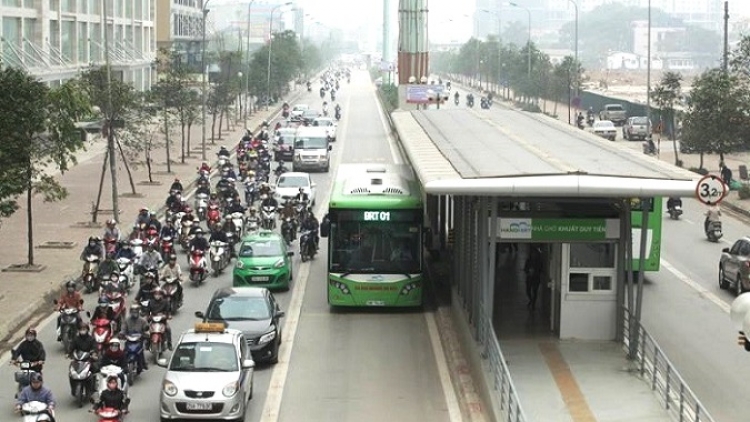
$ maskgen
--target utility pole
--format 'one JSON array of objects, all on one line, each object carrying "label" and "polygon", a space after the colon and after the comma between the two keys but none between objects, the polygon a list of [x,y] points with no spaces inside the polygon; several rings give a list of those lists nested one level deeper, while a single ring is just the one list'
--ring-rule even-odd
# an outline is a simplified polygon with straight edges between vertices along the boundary
[{"label": "utility pole", "polygon": [[725,0],[724,5],[724,26],[723,55],[722,68],[725,73],[728,69],[728,56],[729,52],[728,45],[728,31],[729,9],[729,2]]},{"label": "utility pole", "polygon": [[118,222],[119,214],[119,198],[117,180],[117,175],[113,121],[112,91],[111,88],[111,67],[109,53],[109,33],[107,27],[107,0],[103,0],[102,16],[105,41],[105,63],[107,79],[108,109],[106,113],[107,143],[107,151],[110,168],[113,219]]},{"label": "utility pole", "polygon": [[208,2],[211,0],[206,0],[202,6],[202,14],[203,18],[202,23],[202,52],[201,57],[202,79],[201,87],[202,95],[202,130],[201,147],[202,151],[201,156],[203,161],[207,160],[206,155],[207,121],[207,115],[206,111],[207,105],[207,86],[206,73],[207,73],[205,57],[206,51],[206,21],[209,11],[207,8]]},{"label": "utility pole", "polygon": [[249,89],[250,69],[251,60],[250,57],[251,24],[251,10],[254,0],[251,0],[248,5],[247,18],[247,43],[246,50],[247,68],[245,82],[245,93],[246,97],[245,102],[245,112],[244,117],[245,123],[247,120],[248,110],[251,106],[250,101]]},{"label": "utility pole", "polygon": [[652,125],[650,112],[651,112],[650,102],[651,92],[650,77],[651,79],[651,28],[652,24],[651,19],[651,0],[648,0],[648,15],[647,38],[647,82],[646,105],[646,115],[648,120],[648,124],[647,133],[651,136],[651,129]]}]

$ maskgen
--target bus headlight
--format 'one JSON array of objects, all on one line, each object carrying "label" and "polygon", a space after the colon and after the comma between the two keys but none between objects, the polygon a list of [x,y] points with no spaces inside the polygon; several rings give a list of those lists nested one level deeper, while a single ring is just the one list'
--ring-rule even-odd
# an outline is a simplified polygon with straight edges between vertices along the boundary
[{"label": "bus headlight", "polygon": [[329,284],[334,287],[339,289],[344,295],[349,295],[350,291],[346,285],[340,282],[334,280],[330,280]]},{"label": "bus headlight", "polygon": [[400,295],[408,295],[413,290],[419,288],[419,284],[415,282],[411,282],[413,283],[409,283],[403,287],[400,293]]}]

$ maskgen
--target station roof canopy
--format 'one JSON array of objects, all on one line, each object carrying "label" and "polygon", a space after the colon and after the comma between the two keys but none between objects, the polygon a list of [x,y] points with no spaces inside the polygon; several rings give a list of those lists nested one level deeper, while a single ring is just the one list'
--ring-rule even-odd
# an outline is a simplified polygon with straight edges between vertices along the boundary
[{"label": "station roof canopy", "polygon": [[391,116],[398,133],[402,146],[427,193],[440,194],[531,197],[610,197],[614,198],[671,196],[694,197],[699,175],[642,153],[615,142],[611,142],[544,115],[501,108],[478,110],[460,108],[435,110],[395,111]]}]

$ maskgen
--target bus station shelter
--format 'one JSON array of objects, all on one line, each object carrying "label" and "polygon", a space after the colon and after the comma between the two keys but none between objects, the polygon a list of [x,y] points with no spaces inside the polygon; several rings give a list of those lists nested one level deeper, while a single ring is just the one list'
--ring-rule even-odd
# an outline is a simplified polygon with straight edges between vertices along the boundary
[{"label": "bus station shelter", "polygon": [[525,243],[545,251],[542,284],[550,297],[550,330],[561,339],[601,340],[622,340],[624,309],[634,310],[633,290],[625,291],[628,273],[633,274],[632,260],[649,253],[650,233],[634,232],[631,226],[632,205],[637,202],[654,205],[653,198],[675,197],[694,198],[700,176],[543,115],[499,108],[488,110],[452,109],[396,111],[390,115],[403,152],[421,182],[425,196],[425,221],[430,249],[443,250],[450,244],[454,302],[462,304],[479,341],[490,343],[498,248],[516,247]]}]

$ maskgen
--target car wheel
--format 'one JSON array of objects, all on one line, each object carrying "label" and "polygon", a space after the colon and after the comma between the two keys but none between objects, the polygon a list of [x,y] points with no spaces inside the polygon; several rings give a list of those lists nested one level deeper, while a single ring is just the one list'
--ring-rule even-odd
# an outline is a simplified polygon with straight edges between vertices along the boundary
[{"label": "car wheel", "polygon": [[720,266],[719,271],[719,285],[720,289],[726,290],[729,286],[729,282],[726,280],[725,273],[723,267]]},{"label": "car wheel", "polygon": [[736,295],[738,296],[745,292],[745,290],[742,284],[740,275],[738,275],[737,278],[735,288]]},{"label": "car wheel", "polygon": [[277,343],[273,354],[269,362],[272,364],[277,364],[279,360],[279,343]]}]

